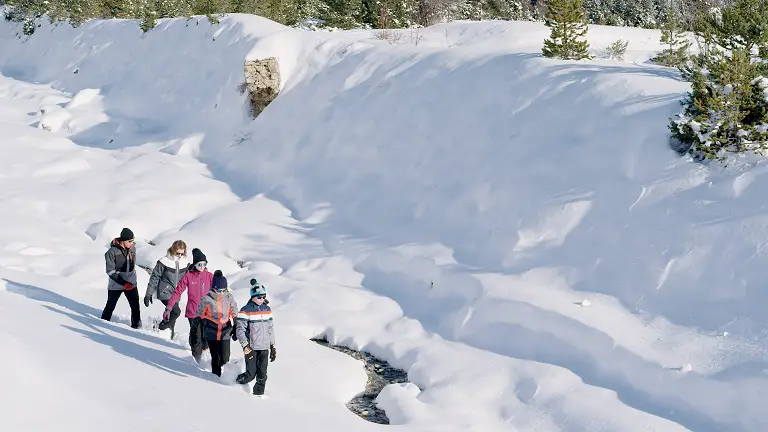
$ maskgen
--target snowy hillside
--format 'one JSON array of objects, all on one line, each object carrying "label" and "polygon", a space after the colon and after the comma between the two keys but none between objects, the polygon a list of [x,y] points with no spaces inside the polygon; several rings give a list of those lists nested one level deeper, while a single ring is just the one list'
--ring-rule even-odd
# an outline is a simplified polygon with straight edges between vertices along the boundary
[{"label": "snowy hillside", "polygon": [[[11,388],[0,399],[11,415],[10,430],[132,430],[210,430],[223,419],[189,414],[221,401],[228,425],[238,426],[237,412],[254,412],[275,430],[363,431],[381,427],[358,418],[343,405],[366,385],[362,364],[308,341],[323,334],[332,342],[367,351],[407,371],[412,385],[387,387],[378,400],[396,429],[427,431],[762,431],[768,428],[762,397],[766,383],[765,272],[768,216],[759,191],[766,186],[766,166],[738,163],[727,169],[698,165],[668,149],[666,124],[687,87],[673,70],[646,63],[660,48],[656,31],[592,26],[588,36],[595,52],[619,38],[631,41],[625,60],[556,61],[538,55],[547,29],[538,23],[497,22],[444,24],[417,31],[405,30],[393,44],[369,32],[312,33],[289,29],[259,17],[232,15],[213,26],[204,18],[165,20],[144,36],[134,21],[90,22],[78,28],[43,24],[29,40],[7,22],[0,23],[0,201],[4,209],[0,234],[0,331],[12,354],[0,362],[0,378]],[[256,401],[238,386],[226,386],[194,367],[183,334],[173,341],[128,329],[126,301],[118,303],[119,323],[97,320],[106,297],[103,252],[124,225],[137,233],[139,263],[150,267],[178,237],[205,252],[212,267],[224,270],[240,304],[247,300],[247,281],[255,275],[271,290],[280,356],[269,368],[268,401]],[[277,56],[283,83],[280,96],[253,122],[242,94],[243,60]],[[145,320],[162,314],[161,304],[141,309]],[[243,363],[226,366],[223,381],[229,384]],[[149,278],[140,272],[141,292]]]}]

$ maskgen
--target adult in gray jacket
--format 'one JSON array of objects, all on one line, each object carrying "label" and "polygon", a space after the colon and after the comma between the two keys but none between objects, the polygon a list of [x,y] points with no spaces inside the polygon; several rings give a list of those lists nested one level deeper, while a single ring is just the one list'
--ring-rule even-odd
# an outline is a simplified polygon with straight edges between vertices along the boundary
[{"label": "adult in gray jacket", "polygon": [[141,327],[139,295],[136,289],[137,279],[135,268],[136,254],[134,246],[134,234],[129,228],[123,228],[119,237],[112,240],[110,247],[105,254],[106,272],[108,276],[108,300],[100,318],[110,321],[120,295],[125,294],[131,308],[131,327],[135,329]]},{"label": "adult in gray jacket", "polygon": [[[187,246],[185,242],[181,240],[175,240],[168,249],[166,255],[158,260],[150,277],[143,301],[147,308],[153,301],[154,294],[166,307],[179,282],[188,270],[190,263],[187,253]],[[172,308],[169,319],[161,321],[158,327],[160,330],[171,329],[171,340],[175,335],[175,323],[181,312],[177,302]]]}]

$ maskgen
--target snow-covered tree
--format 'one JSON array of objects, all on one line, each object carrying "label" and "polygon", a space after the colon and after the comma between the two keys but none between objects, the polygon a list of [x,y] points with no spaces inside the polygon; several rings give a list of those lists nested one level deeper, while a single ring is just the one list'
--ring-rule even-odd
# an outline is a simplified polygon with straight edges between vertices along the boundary
[{"label": "snow-covered tree", "polygon": [[768,0],[735,0],[733,4],[704,17],[696,26],[695,35],[702,40],[703,50],[681,69],[684,79],[691,83],[692,89],[683,102],[683,110],[669,122],[673,137],[691,148],[692,153],[714,159],[723,159],[727,152],[764,151],[768,148]]},{"label": "snow-covered tree", "polygon": [[546,25],[551,29],[550,38],[545,40],[542,54],[546,57],[552,57],[564,59],[580,59],[589,58],[588,43],[585,38],[587,32],[587,28],[585,13],[582,7],[582,0],[548,0],[547,5]]}]

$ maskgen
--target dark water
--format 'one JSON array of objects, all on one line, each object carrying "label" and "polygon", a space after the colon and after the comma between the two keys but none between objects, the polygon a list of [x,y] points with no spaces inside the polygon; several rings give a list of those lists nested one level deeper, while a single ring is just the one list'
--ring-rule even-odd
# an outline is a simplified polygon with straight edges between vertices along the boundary
[{"label": "dark water", "polygon": [[408,382],[407,373],[403,370],[394,368],[384,361],[375,357],[369,353],[362,351],[358,351],[342,346],[332,345],[325,339],[310,339],[321,345],[347,354],[354,358],[364,362],[366,372],[368,376],[368,381],[364,392],[358,395],[345,405],[351,411],[367,421],[380,424],[389,424],[389,420],[384,411],[376,407],[375,399],[384,387],[389,384]]}]

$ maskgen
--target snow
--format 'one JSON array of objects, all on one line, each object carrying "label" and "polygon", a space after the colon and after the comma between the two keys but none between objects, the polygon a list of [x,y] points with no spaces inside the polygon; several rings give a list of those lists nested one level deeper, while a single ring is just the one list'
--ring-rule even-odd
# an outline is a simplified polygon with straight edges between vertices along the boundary
[{"label": "snow", "polygon": [[[0,379],[8,390],[0,397],[9,430],[204,430],[242,422],[237,413],[253,413],[254,426],[287,430],[381,430],[350,412],[343,405],[365,387],[366,376],[361,363],[309,341],[313,336],[367,351],[407,371],[411,384],[387,386],[377,400],[398,430],[430,431],[703,430],[760,431],[768,427],[764,408],[766,330],[764,280],[768,219],[761,193],[767,172],[764,162],[737,162],[726,169],[694,163],[669,149],[667,125],[687,87],[674,70],[647,63],[661,48],[658,31],[591,26],[588,37],[595,53],[619,38],[630,41],[625,60],[558,61],[538,55],[548,29],[536,22],[459,22],[400,32],[399,40],[380,40],[374,31],[313,32],[289,29],[262,18],[233,14],[212,25],[203,17],[164,20],[143,36],[135,20],[92,21],[75,29],[43,22],[30,39],[11,23],[0,23],[0,167],[0,305],[0,333],[8,350],[0,364]],[[212,267],[223,269],[239,304],[246,302],[248,281],[254,276],[267,286],[276,317],[278,360],[269,366],[268,400],[257,400],[231,380],[243,367],[237,344],[221,380],[196,367],[186,346],[187,322],[180,319],[177,339],[128,327],[128,304],[121,298],[111,324],[98,319],[106,297],[103,252],[124,225],[136,232],[139,264],[150,268],[176,238],[204,251]],[[246,96],[239,93],[244,60],[278,56],[282,93],[255,121],[248,118]],[[163,312],[158,301],[141,311],[146,323]],[[234,416],[231,420],[192,411],[223,408]],[[139,269],[141,295],[149,276]]]}]

